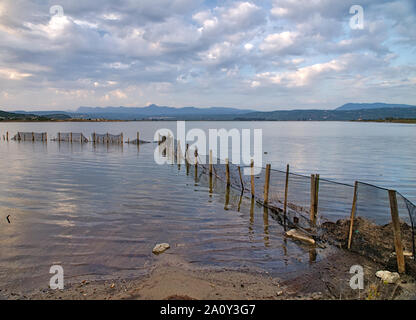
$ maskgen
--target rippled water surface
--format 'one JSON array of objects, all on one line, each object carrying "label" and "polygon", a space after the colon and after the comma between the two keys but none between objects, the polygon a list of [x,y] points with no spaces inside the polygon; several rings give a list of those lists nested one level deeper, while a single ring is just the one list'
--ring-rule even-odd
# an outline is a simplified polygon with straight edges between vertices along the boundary
[{"label": "rippled water surface", "polygon": [[[150,252],[156,243],[169,242],[172,248],[165,253],[178,256],[191,263],[224,267],[258,267],[274,272],[290,271],[307,266],[311,259],[320,259],[322,252],[313,252],[283,238],[284,229],[271,214],[233,191],[227,198],[219,180],[213,194],[209,192],[206,182],[186,173],[186,169],[170,165],[156,166],[153,155],[155,145],[151,144],[141,145],[139,150],[135,145],[96,145],[88,144],[12,142],[0,141],[0,150],[0,287],[13,286],[24,288],[46,287],[49,282],[49,267],[54,264],[63,265],[65,272],[65,280],[69,281],[88,276],[94,278],[121,276],[128,277],[144,273],[157,258]],[[318,172],[325,178],[351,183],[357,179],[397,189],[416,203],[416,169],[415,126],[394,124],[281,122],[189,122],[187,128],[263,128],[263,162],[281,170],[289,162],[293,171],[300,173]],[[49,138],[55,137],[57,132],[83,132],[88,138],[91,133],[124,133],[124,137],[134,139],[139,129],[142,139],[151,141],[157,128],[166,127],[176,130],[176,122],[118,122],[114,123],[6,123],[0,125],[0,133],[21,131],[48,132]],[[11,224],[5,219],[10,214]]]}]

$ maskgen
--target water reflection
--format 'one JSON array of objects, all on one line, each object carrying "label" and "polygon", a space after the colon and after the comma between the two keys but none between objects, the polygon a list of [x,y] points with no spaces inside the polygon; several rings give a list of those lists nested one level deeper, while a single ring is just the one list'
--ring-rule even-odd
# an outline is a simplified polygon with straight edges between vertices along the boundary
[{"label": "water reflection", "polygon": [[[288,217],[277,214],[256,204],[254,199],[242,196],[240,191],[228,188],[223,181],[205,174],[187,162],[183,171],[181,166],[155,165],[153,144],[133,145],[54,142],[43,143],[0,141],[0,161],[4,168],[0,173],[0,288],[11,285],[20,286],[48,287],[50,265],[57,263],[62,264],[69,281],[76,281],[83,277],[104,278],[117,276],[128,277],[147,272],[156,258],[150,253],[155,243],[169,242],[172,249],[165,254],[178,255],[194,263],[224,267],[259,267],[275,273],[290,272],[322,258],[324,252],[320,249],[301,245],[285,238],[284,234],[288,229]],[[293,164],[292,158],[307,153],[310,160],[307,172],[322,172],[318,166],[324,163],[326,173],[337,167],[336,160],[346,156],[341,150],[328,147],[328,155],[318,146],[317,137],[322,138],[323,133],[318,133],[307,123],[310,139],[306,139],[294,129],[290,133],[275,129],[287,127],[291,124],[266,124],[265,141],[270,149],[264,160],[278,167],[281,161]],[[381,159],[380,166],[386,168],[388,164],[395,163],[398,171],[385,173],[387,181],[405,181],[412,192],[411,182],[415,178],[414,149],[398,128],[392,129],[403,141],[400,151],[396,144],[392,147],[398,154],[397,158]],[[48,131],[50,136],[55,132],[74,131],[85,132],[101,131],[124,132],[126,137],[137,136],[137,123],[115,124],[115,129],[103,124],[92,127],[88,124],[48,124],[41,130],[36,130],[37,124],[18,124],[21,131]],[[355,157],[353,162],[345,161],[339,166],[346,172],[333,171],[338,178],[352,170],[344,170],[350,165],[369,169],[364,165],[357,164],[358,159],[367,159],[361,163],[372,161],[372,156],[354,146]],[[380,145],[380,136],[370,133],[368,140],[374,152],[396,140],[390,136]],[[141,136],[150,141],[156,126],[169,126],[167,123],[142,123]],[[17,131],[16,124],[5,124],[0,130]],[[292,166],[294,172],[302,166],[306,170],[306,159],[298,159],[298,168]],[[332,136],[321,140],[332,145],[336,139]],[[290,151],[292,141],[303,151]],[[326,157],[311,156],[315,151],[323,153]],[[276,139],[276,135],[286,135],[286,139]],[[11,214],[11,224],[7,224],[6,217]],[[353,137],[354,144],[362,140],[358,137]],[[194,125],[209,126],[213,124],[198,123]],[[316,150],[304,145],[308,141]],[[345,149],[351,144],[346,138]],[[220,123],[225,127],[236,124]],[[334,124],[328,124],[329,132]],[[414,137],[406,130],[406,136]],[[400,179],[406,173],[406,179]],[[254,125],[245,123],[238,125]]]}]

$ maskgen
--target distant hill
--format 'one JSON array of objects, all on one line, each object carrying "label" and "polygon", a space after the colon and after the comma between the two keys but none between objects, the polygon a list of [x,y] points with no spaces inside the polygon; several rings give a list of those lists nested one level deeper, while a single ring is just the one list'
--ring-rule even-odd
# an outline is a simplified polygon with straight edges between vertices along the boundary
[{"label": "distant hill", "polygon": [[376,103],[368,104],[348,103],[334,110],[283,110],[264,112],[231,108],[223,108],[219,107],[203,108],[190,107],[178,108],[164,106],[150,105],[146,107],[79,107],[75,112],[53,111],[35,111],[31,112],[19,111],[12,113],[2,118],[9,119],[31,119],[35,120],[42,119],[51,120],[86,119],[125,120],[180,120],[195,121],[248,120],[281,121],[341,121],[364,120],[407,119],[416,119],[416,106],[401,104],[394,104]]},{"label": "distant hill", "polygon": [[225,115],[235,115],[244,114],[248,112],[253,112],[253,110],[244,110],[233,108],[225,108],[219,107],[203,108],[189,107],[177,108],[165,106],[160,106],[152,104],[146,107],[80,107],[76,111],[77,114],[94,118],[99,118],[120,120],[147,119],[178,119],[176,118],[204,120],[204,118],[213,116],[218,117]]},{"label": "distant hill", "polygon": [[38,114],[23,112],[19,113],[15,112],[9,112],[1,111],[0,109],[0,121],[39,121],[60,120],[66,120],[71,118],[67,115],[59,114],[37,115]]},{"label": "distant hill", "polygon": [[416,106],[403,104],[396,104],[376,103],[348,103],[334,110],[342,111],[353,110],[374,109],[378,109],[387,108],[391,109],[398,108],[416,108]]},{"label": "distant hill", "polygon": [[364,120],[375,120],[391,118],[398,119],[416,119],[416,108],[412,107],[410,108],[389,108],[371,109],[349,110],[295,110],[283,111],[261,112],[257,112],[236,116],[231,120],[255,120],[278,121],[341,121]]}]

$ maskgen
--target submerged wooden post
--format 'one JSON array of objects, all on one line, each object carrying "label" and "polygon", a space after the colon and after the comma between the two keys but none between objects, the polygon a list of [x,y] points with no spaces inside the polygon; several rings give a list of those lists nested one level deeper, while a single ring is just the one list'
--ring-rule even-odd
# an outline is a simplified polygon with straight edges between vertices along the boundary
[{"label": "submerged wooden post", "polygon": [[398,272],[401,273],[405,273],[405,262],[404,258],[402,241],[401,236],[400,223],[398,210],[397,199],[395,190],[388,190],[389,195],[390,205],[392,220],[392,224],[394,237],[394,241],[397,260]]},{"label": "submerged wooden post", "polygon": [[139,144],[140,138],[139,140],[140,136],[139,130],[137,133],[137,144]]},{"label": "submerged wooden post", "polygon": [[353,201],[351,213],[350,218],[350,225],[348,239],[348,243],[347,248],[350,249],[351,247],[353,231],[353,228],[356,210],[357,202],[357,191],[358,183],[359,182],[355,181],[354,188]]},{"label": "submerged wooden post", "polygon": [[240,166],[238,166],[239,178],[240,178],[241,188],[243,192],[245,188],[244,189],[244,185],[242,177],[241,170]]},{"label": "submerged wooden post", "polygon": [[6,135],[6,140],[9,141],[9,133],[7,130]]},{"label": "submerged wooden post", "polygon": [[34,132],[32,132],[32,142],[36,141],[35,140]]},{"label": "submerged wooden post", "polygon": [[213,154],[211,149],[210,148],[209,155],[209,175],[212,176],[213,174]]},{"label": "submerged wooden post", "polygon": [[287,212],[287,206],[288,190],[289,174],[289,164],[287,164],[286,177],[285,183],[285,187],[284,204],[284,214],[288,213]]},{"label": "submerged wooden post", "polygon": [[254,180],[254,161],[252,158],[250,166],[251,168],[251,193],[253,199],[255,197]]},{"label": "submerged wooden post", "polygon": [[58,133],[58,142],[62,141],[61,140],[61,135],[59,131]]},{"label": "submerged wooden post", "polygon": [[48,140],[48,137],[47,139],[48,135],[46,131],[45,133],[45,142],[49,141]]},{"label": "submerged wooden post", "polygon": [[197,181],[198,165],[198,149],[195,149],[194,155],[195,157],[195,181]]},{"label": "submerged wooden post", "polygon": [[177,143],[177,163],[180,169],[181,159],[182,161],[182,154],[180,153],[182,153],[181,149],[180,140],[178,140]]},{"label": "submerged wooden post", "polygon": [[268,203],[269,193],[270,174],[270,172],[271,165],[267,163],[266,167],[265,177],[264,192],[264,203],[266,204]]},{"label": "submerged wooden post", "polygon": [[120,143],[123,144],[124,140],[123,133],[121,133],[120,138]]},{"label": "submerged wooden post", "polygon": [[227,186],[230,186],[230,174],[229,163],[229,159],[227,158],[225,159],[226,173],[226,180]]},{"label": "submerged wooden post", "polygon": [[71,131],[70,136],[70,141],[72,144],[73,140],[73,134]]},{"label": "submerged wooden post", "polygon": [[106,136],[106,143],[109,144],[109,134],[107,131]]}]

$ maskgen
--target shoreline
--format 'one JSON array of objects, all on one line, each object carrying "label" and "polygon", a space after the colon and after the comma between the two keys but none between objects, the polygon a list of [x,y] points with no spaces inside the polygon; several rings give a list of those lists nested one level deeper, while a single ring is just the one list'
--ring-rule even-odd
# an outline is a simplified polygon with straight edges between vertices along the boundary
[{"label": "shoreline", "polygon": [[[380,265],[362,256],[340,249],[333,254],[322,260],[307,266],[301,270],[284,273],[277,275],[272,275],[266,271],[250,269],[242,270],[235,270],[207,267],[197,267],[173,255],[161,254],[158,258],[156,264],[150,267],[147,275],[132,279],[97,280],[92,282],[88,278],[66,285],[63,290],[53,290],[48,288],[38,289],[30,293],[11,292],[3,289],[0,293],[0,299],[27,300],[139,300],[324,300],[347,299],[373,300],[416,299],[416,282],[409,276],[402,276],[397,284],[385,284],[375,276],[375,271],[382,270]],[[352,290],[349,286],[349,281],[352,276],[349,272],[350,267],[357,264],[362,265],[364,269],[364,290]]]}]

